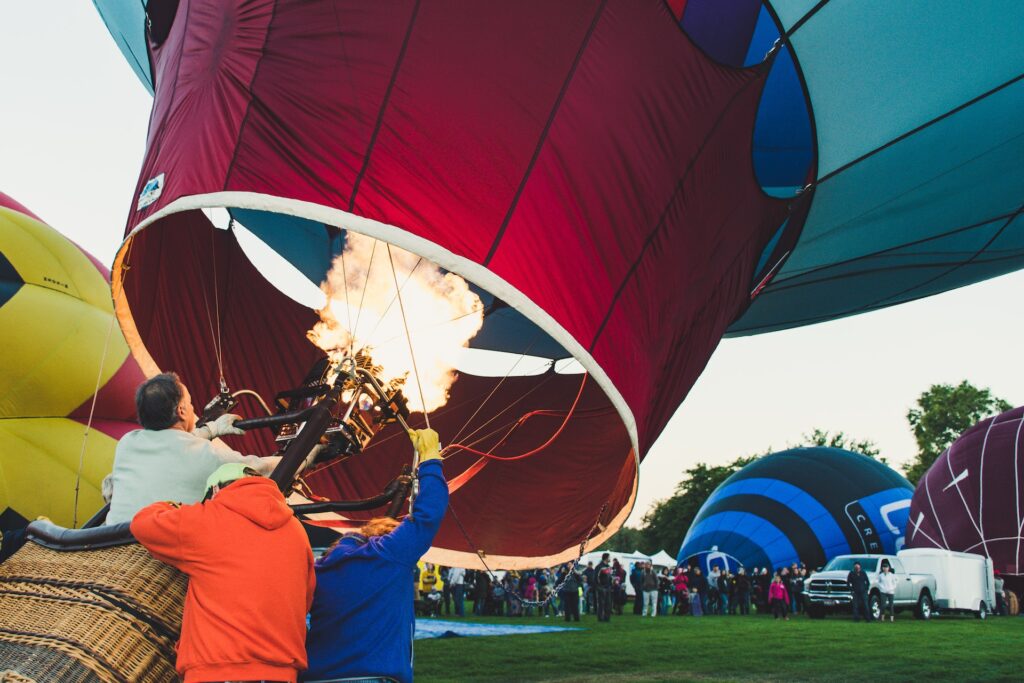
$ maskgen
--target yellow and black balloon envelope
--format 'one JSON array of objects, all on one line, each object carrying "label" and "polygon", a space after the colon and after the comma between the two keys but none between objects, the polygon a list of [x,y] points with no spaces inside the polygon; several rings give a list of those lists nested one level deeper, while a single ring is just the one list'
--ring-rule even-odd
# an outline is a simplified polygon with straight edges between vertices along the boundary
[{"label": "yellow and black balloon envelope", "polygon": [[[41,514],[66,527],[89,517],[103,505],[100,488],[103,477],[110,471],[117,439],[135,426],[134,389],[145,376],[132,358],[113,317],[108,270],[86,252],[8,196],[0,193],[0,422],[0,529],[18,528]],[[76,486],[78,490],[77,515],[75,510]]]}]

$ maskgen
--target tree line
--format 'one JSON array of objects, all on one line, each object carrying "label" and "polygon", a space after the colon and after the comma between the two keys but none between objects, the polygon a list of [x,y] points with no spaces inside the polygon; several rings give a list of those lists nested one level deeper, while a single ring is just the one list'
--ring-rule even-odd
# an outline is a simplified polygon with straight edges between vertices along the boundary
[{"label": "tree line", "polygon": [[[1005,400],[994,396],[988,388],[977,388],[964,379],[959,385],[935,384],[921,394],[906,416],[918,447],[914,459],[903,467],[903,473],[914,486],[939,456],[966,430],[984,418],[1009,410],[1013,406]],[[624,527],[598,549],[605,550],[639,550],[650,555],[662,549],[675,552],[704,502],[718,486],[734,473],[761,456],[771,453],[771,449],[755,455],[739,457],[724,466],[699,463],[685,471],[672,496],[654,504],[643,518],[641,527]],[[828,446],[857,452],[887,463],[874,442],[868,439],[858,439],[839,431],[834,433],[816,428],[791,447],[808,446]]]}]

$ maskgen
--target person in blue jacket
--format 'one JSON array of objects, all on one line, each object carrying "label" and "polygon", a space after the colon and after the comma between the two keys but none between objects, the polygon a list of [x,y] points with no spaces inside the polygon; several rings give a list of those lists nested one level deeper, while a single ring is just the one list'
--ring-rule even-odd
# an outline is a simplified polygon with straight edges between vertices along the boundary
[{"label": "person in blue jacket", "polygon": [[354,679],[392,680],[404,683],[413,680],[414,595],[413,574],[417,562],[430,547],[443,519],[448,504],[448,487],[442,472],[438,434],[430,428],[408,432],[421,460],[418,468],[419,490],[410,515],[400,523],[390,518],[376,518],[364,525],[359,532],[345,535],[316,564],[316,585],[306,643],[309,665],[302,678],[306,682]]}]

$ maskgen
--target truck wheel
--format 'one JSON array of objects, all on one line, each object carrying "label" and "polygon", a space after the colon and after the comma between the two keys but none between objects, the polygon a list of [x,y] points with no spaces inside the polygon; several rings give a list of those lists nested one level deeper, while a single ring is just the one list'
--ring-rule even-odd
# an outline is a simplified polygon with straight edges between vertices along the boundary
[{"label": "truck wheel", "polygon": [[915,617],[919,619],[926,620],[930,619],[932,615],[932,610],[933,606],[931,596],[926,592],[922,592],[918,600],[915,610]]},{"label": "truck wheel", "polygon": [[808,605],[807,610],[808,617],[812,619],[824,619],[826,615],[826,611],[823,607],[811,604],[813,605]]},{"label": "truck wheel", "polygon": [[985,620],[988,615],[988,608],[985,602],[983,600],[979,606],[976,616],[978,619]]},{"label": "truck wheel", "polygon": [[882,617],[881,601],[880,597],[876,592],[870,595],[868,604],[870,613],[873,620],[880,621]]}]

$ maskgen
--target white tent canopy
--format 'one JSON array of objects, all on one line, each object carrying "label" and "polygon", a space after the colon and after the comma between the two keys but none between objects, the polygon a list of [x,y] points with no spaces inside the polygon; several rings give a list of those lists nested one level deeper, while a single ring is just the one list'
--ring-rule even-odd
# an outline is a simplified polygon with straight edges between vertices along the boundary
[{"label": "white tent canopy", "polygon": [[656,567],[663,567],[674,568],[677,563],[675,558],[670,555],[663,549],[650,558],[652,563]]}]

